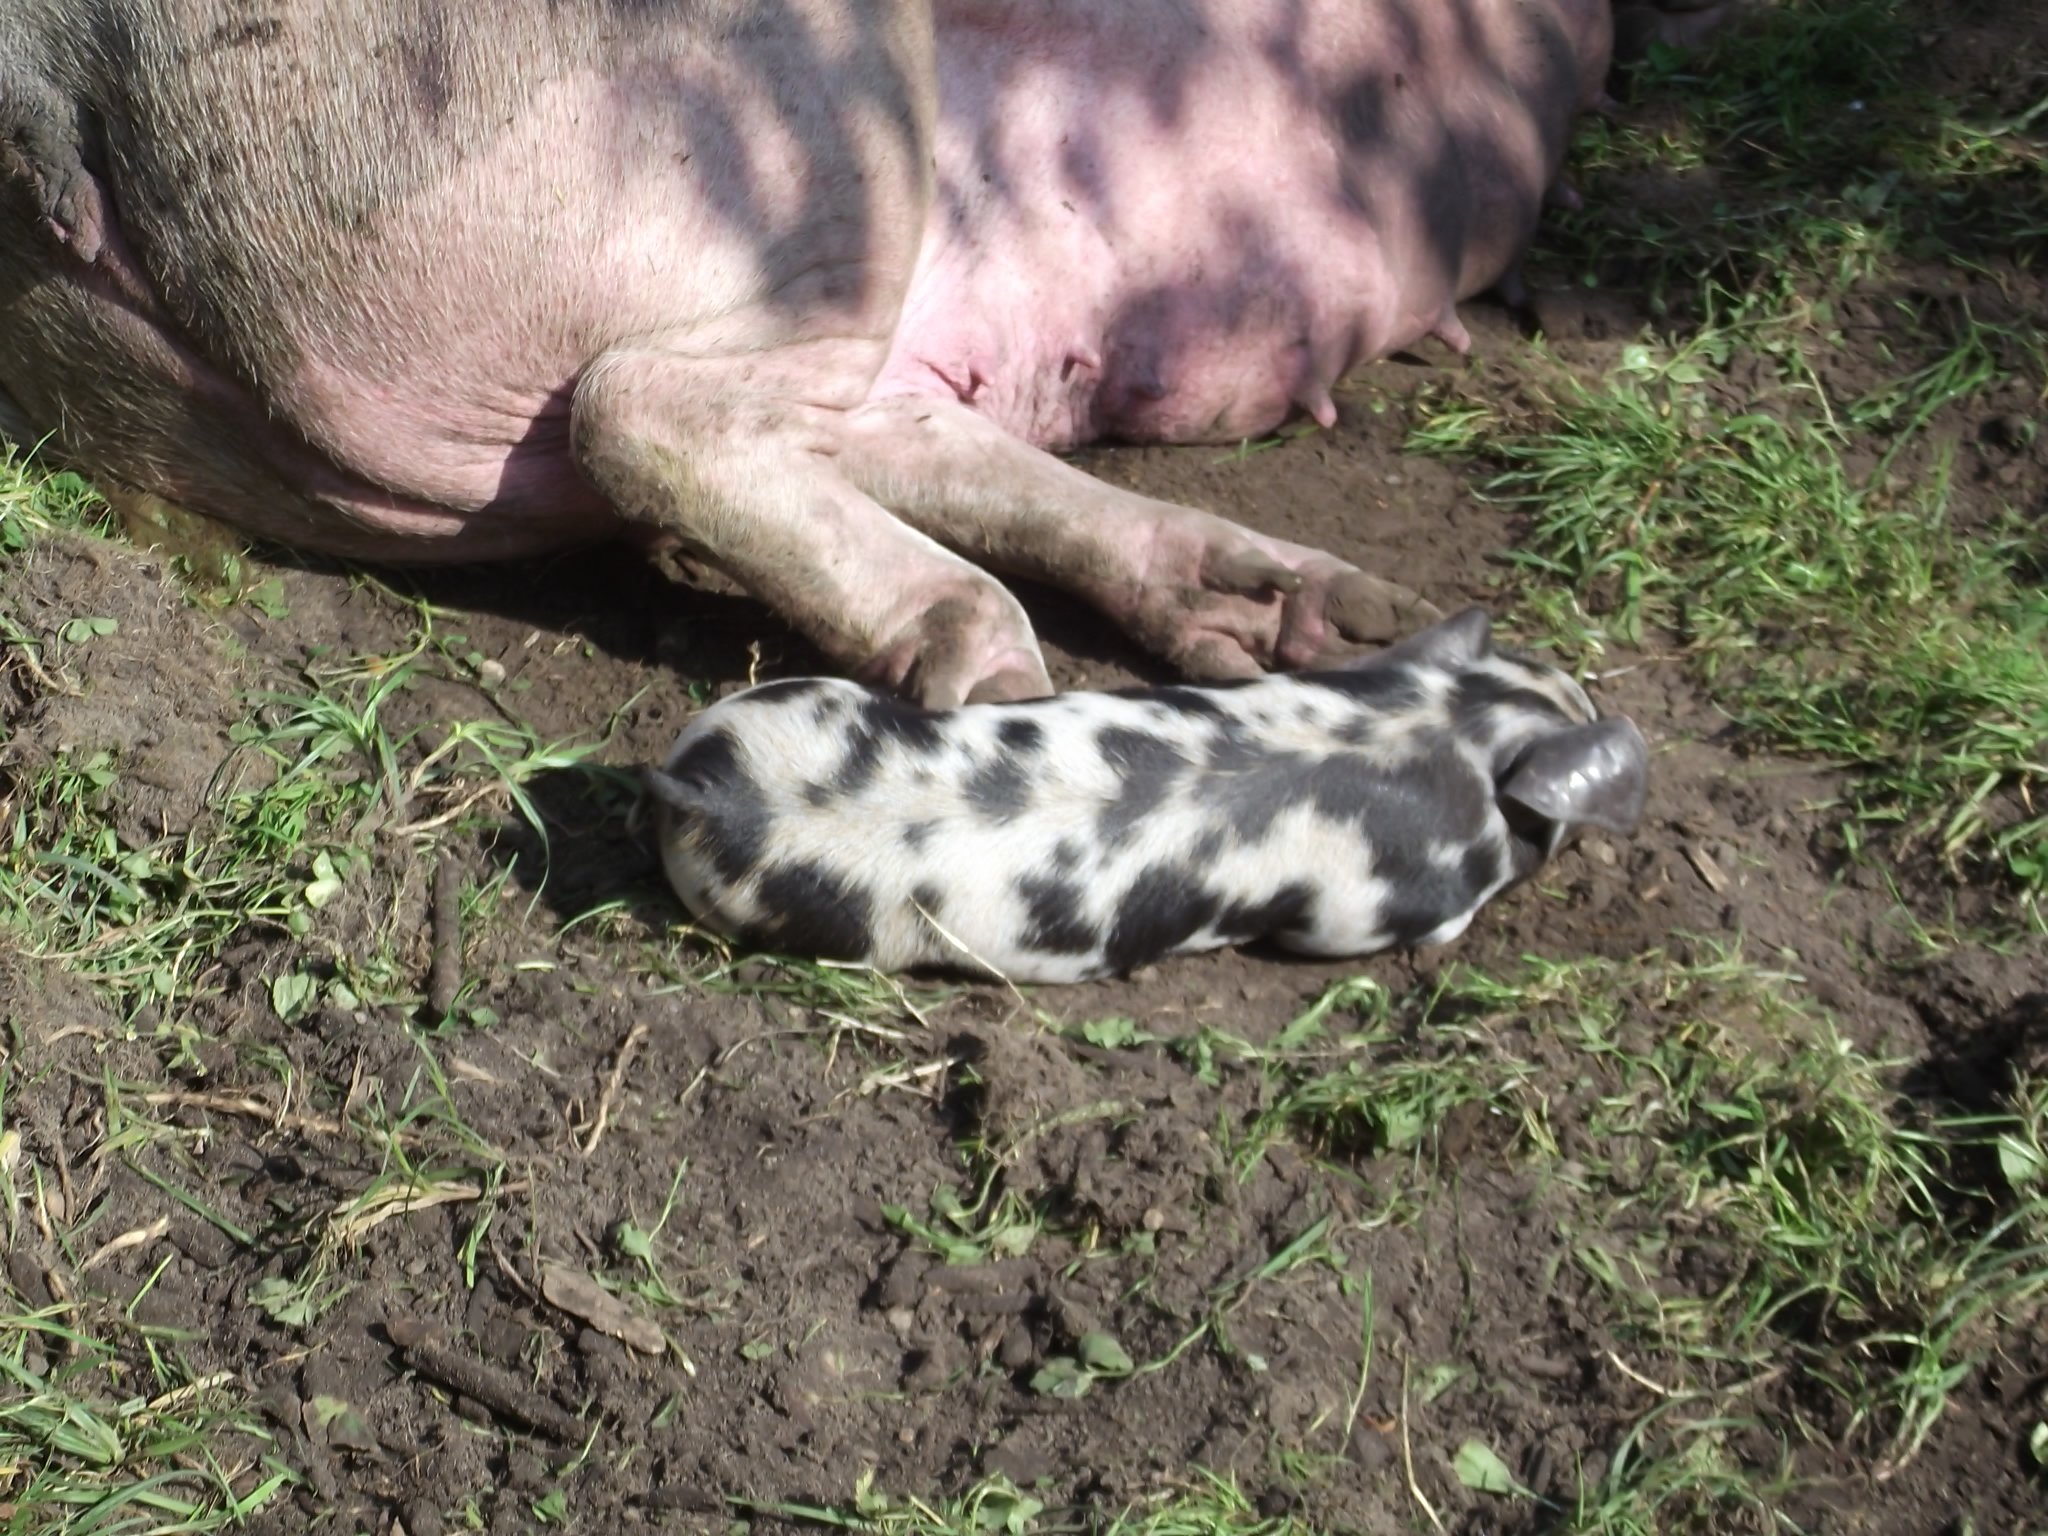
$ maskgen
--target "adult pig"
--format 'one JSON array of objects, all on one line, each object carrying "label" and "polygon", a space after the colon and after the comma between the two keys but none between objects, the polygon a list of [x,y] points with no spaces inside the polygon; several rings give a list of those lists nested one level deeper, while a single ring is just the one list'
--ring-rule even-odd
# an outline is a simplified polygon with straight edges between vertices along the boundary
[{"label": "adult pig", "polygon": [[1331,385],[1346,368],[1434,333],[1461,343],[1454,302],[1502,277],[1527,239],[1576,110],[1597,95],[1610,43],[1609,0],[4,0],[0,7],[0,390],[70,459],[289,544],[362,558],[445,561],[522,554],[619,534],[675,543],[778,609],[840,666],[933,705],[1046,692],[1046,670],[1026,616],[990,570],[1076,590],[1190,673],[1222,678],[1310,662],[1338,639],[1383,640],[1429,612],[1408,593],[1326,555],[1096,482],[1045,452],[1107,434],[1184,442],[1259,434],[1298,410],[1332,421]]}]

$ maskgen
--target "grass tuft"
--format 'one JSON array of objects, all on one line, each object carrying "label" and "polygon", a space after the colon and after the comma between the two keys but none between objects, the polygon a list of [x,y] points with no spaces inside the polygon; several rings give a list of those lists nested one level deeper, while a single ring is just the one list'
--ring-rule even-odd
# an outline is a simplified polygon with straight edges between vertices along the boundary
[{"label": "grass tuft", "polygon": [[[1664,1378],[1667,1401],[1630,1431],[1604,1474],[1582,1490],[1576,1530],[1669,1529],[1659,1511],[1675,1500],[1698,1512],[1757,1506],[1785,1468],[1745,1465],[1732,1447],[1752,1425],[1748,1397],[1768,1385],[1777,1404],[1804,1405],[1775,1427],[1789,1439],[1857,1443],[1881,1470],[1914,1456],[1955,1391],[2005,1331],[2038,1316],[2048,1285],[2048,1084],[2026,1078],[1999,1114],[1944,1115],[1901,1098],[1894,1064],[1866,1057],[1801,1000],[1795,979],[1711,949],[1686,964],[1655,952],[1631,961],[1530,962],[1506,980],[1455,968],[1436,989],[1397,999],[1368,981],[1341,982],[1271,1044],[1244,1058],[1272,1082],[1272,1106],[1255,1124],[1251,1152],[1282,1135],[1373,1172],[1398,1159],[1426,1180],[1451,1107],[1476,1102],[1497,1120],[1503,1142],[1551,1179],[1571,1210],[1598,1212],[1593,1227],[1562,1226],[1571,1260],[1605,1303],[1611,1323]],[[1419,1198],[1395,1189],[1382,1219],[1400,1219]]]},{"label": "grass tuft", "polygon": [[[119,1351],[99,1337],[71,1302],[0,1316],[0,1529],[11,1535],[90,1531],[136,1536],[175,1532],[211,1532],[239,1525],[298,1479],[268,1452],[269,1435],[226,1396],[222,1380],[196,1379],[176,1364],[169,1334],[125,1326],[147,1336],[144,1350]],[[141,1380],[135,1373],[137,1357],[148,1362]]]},{"label": "grass tuft", "polygon": [[[2048,818],[2033,801],[2048,765],[2048,595],[2031,573],[2048,553],[2039,529],[2017,519],[1965,532],[1949,520],[1949,455],[1916,482],[1893,475],[1893,465],[1928,417],[1993,375],[2000,338],[1972,325],[1939,362],[1860,400],[1835,403],[1807,368],[1798,342],[1773,321],[1741,313],[1666,354],[1634,345],[1610,377],[1591,384],[1557,373],[1531,416],[1512,419],[1496,406],[1451,402],[1431,407],[1412,444],[1425,453],[1478,456],[1495,468],[1486,493],[1529,510],[1529,528],[1514,560],[1536,625],[1571,638],[1583,655],[1608,638],[1640,646],[1654,628],[1675,634],[1728,714],[1759,743],[1858,769],[1849,789],[1850,835],[1890,824],[1954,867],[2003,872],[2035,903],[2048,887]],[[1787,392],[1770,406],[1726,415],[1713,388],[1735,348],[1775,346]],[[1848,461],[1852,441],[1881,427],[1897,429],[1890,451],[1861,474]]]},{"label": "grass tuft", "polygon": [[1586,207],[1546,218],[1537,262],[1561,260],[1587,284],[1641,287],[1658,310],[1687,303],[1711,283],[1742,292],[1814,283],[1836,290],[1873,275],[1895,259],[2031,265],[2048,237],[2048,113],[2023,68],[1981,86],[1977,100],[1952,101],[1927,77],[1926,60],[1953,20],[1939,9],[1890,0],[1779,0],[1746,8],[1695,55],[1656,47],[1633,69],[1630,94],[1642,107],[1615,120],[1589,116],[1582,125],[1573,168],[1589,183]]},{"label": "grass tuft", "polygon": [[871,1473],[860,1478],[847,1506],[780,1504],[754,1506],[764,1513],[879,1536],[1029,1536],[1035,1532],[1087,1533],[1091,1536],[1311,1536],[1315,1528],[1291,1514],[1265,1515],[1253,1506],[1231,1478],[1198,1468],[1186,1485],[1166,1490],[1113,1514],[1088,1510],[1049,1511],[1043,1501],[1000,1475],[985,1476],[957,1497],[941,1501],[891,1497],[875,1489]]}]

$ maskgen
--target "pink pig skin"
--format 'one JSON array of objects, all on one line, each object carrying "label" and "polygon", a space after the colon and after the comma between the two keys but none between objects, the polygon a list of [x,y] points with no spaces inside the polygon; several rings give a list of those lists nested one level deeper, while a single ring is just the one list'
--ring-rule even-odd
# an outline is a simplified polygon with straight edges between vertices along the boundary
[{"label": "pink pig skin", "polygon": [[1557,171],[1573,115],[1598,97],[1612,36],[1608,0],[269,0],[7,0],[0,8],[0,422],[81,465],[293,545],[382,561],[510,557],[614,536],[678,545],[774,607],[849,672],[933,704],[1045,692],[1047,673],[1027,616],[997,576],[1022,575],[1077,591],[1190,674],[1225,678],[1311,662],[1340,640],[1383,640],[1434,615],[1415,594],[1322,553],[1097,482],[1046,452],[1105,436],[1164,441],[1236,440],[1303,412],[1328,423],[1342,372],[1431,333],[1463,346],[1454,304],[1511,271]]}]

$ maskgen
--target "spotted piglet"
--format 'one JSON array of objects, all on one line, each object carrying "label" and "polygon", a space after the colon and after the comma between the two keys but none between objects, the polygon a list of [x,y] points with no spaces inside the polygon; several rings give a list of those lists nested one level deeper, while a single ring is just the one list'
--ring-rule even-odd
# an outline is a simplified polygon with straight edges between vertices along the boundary
[{"label": "spotted piglet", "polygon": [[1475,608],[1340,669],[1211,686],[1167,686],[927,711],[842,680],[809,678],[766,683],[713,705],[684,730],[661,768],[648,770],[666,872],[687,908],[710,929],[780,950],[895,969],[937,965],[1038,982],[1070,982],[1127,971],[1163,956],[1267,937],[1292,950],[1330,957],[1454,939],[1488,897],[1533,873],[1579,824],[1631,831],[1643,806],[1648,750],[1629,719],[1599,719],[1582,688],[1555,667],[1494,651],[1486,612]]}]

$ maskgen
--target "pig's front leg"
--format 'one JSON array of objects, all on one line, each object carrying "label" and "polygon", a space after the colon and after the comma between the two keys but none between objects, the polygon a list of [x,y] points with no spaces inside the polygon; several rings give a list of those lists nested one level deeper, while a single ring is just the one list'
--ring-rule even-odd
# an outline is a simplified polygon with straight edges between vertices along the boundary
[{"label": "pig's front leg", "polygon": [[1049,582],[1091,599],[1145,646],[1197,677],[1228,678],[1308,665],[1341,641],[1384,642],[1441,616],[1435,608],[1404,587],[1368,574],[1325,553],[1271,538],[1210,514],[1117,489],[1015,438],[952,400],[904,396],[871,401],[848,415],[842,470],[862,489],[940,542],[991,568]]},{"label": "pig's front leg", "polygon": [[973,700],[1029,697],[1051,692],[1042,655],[1023,609],[1001,584],[895,517],[843,477],[838,460],[846,412],[817,398],[817,381],[861,377],[857,359],[840,355],[849,344],[823,344],[738,359],[700,359],[654,350],[610,353],[585,373],[574,403],[575,447],[580,467],[624,516],[673,533],[689,549],[774,608],[836,662],[864,680],[942,708]]}]

